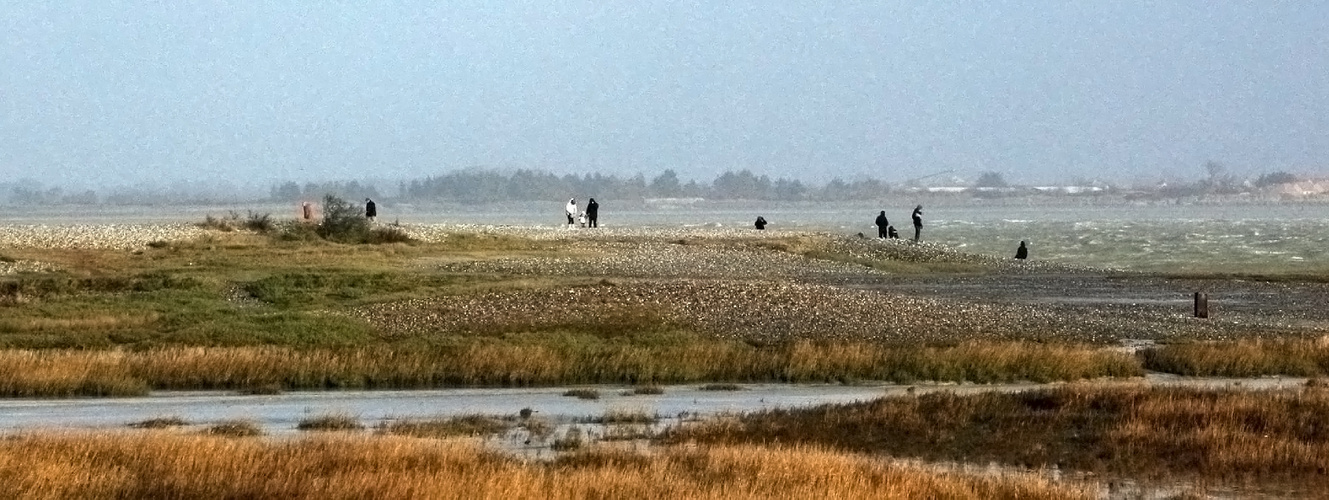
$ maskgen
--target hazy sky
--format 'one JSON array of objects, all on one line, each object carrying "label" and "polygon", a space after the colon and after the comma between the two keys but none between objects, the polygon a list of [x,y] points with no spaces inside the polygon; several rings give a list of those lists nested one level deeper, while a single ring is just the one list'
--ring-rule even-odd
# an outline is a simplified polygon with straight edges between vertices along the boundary
[{"label": "hazy sky", "polygon": [[670,2],[456,1],[21,1],[0,2],[0,178],[97,185],[188,180],[317,180],[416,177],[473,166],[652,175],[671,167],[687,178],[709,179],[718,171],[740,169],[815,182],[865,175],[895,181],[951,169],[968,176],[991,169],[1020,182],[1084,178],[1156,179],[1166,175],[1202,175],[1205,161],[1220,161],[1233,173],[1329,172],[1329,1],[1277,1]]}]

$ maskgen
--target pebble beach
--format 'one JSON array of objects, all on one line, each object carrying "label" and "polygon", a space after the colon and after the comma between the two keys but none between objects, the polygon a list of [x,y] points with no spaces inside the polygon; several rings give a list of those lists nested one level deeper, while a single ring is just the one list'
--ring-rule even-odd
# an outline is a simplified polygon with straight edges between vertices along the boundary
[{"label": "pebble beach", "polygon": [[[1110,344],[1132,339],[1200,338],[1217,339],[1266,334],[1315,334],[1329,324],[1329,296],[1323,286],[1237,281],[1197,285],[1155,276],[961,252],[940,245],[810,232],[708,227],[571,229],[562,227],[431,224],[401,226],[413,239],[438,243],[461,233],[496,235],[540,241],[557,251],[480,259],[439,256],[413,264],[431,272],[491,276],[546,276],[586,278],[585,284],[567,288],[513,291],[390,302],[344,312],[369,322],[390,335],[426,335],[434,331],[485,330],[600,321],[607,311],[643,311],[657,321],[718,337],[771,343],[793,339],[922,342],[1007,339],[1061,340]],[[5,257],[8,248],[85,249],[140,251],[157,242],[187,241],[211,234],[194,224],[157,224],[0,225],[0,275],[57,271],[50,263]],[[1277,303],[1217,304],[1222,316],[1208,322],[1191,319],[1184,299],[1194,285]],[[969,266],[961,272],[899,274],[864,264],[872,262],[928,263]],[[1176,297],[1129,302],[1119,297]]]}]

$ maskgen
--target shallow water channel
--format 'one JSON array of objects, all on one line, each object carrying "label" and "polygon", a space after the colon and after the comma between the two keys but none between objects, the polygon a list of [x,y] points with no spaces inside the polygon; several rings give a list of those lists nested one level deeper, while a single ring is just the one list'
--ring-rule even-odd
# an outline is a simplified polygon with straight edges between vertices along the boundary
[{"label": "shallow water channel", "polygon": [[[563,395],[569,387],[291,392],[274,395],[245,395],[223,392],[157,392],[141,398],[20,399],[0,400],[0,432],[37,429],[114,429],[157,417],[178,417],[193,425],[208,425],[236,419],[252,421],[269,434],[293,433],[301,419],[331,414],[355,416],[367,427],[395,419],[443,418],[466,415],[511,416],[527,408],[556,425],[579,423],[612,412],[629,412],[657,416],[661,424],[681,419],[723,414],[869,400],[885,396],[944,391],[961,393],[1028,390],[1056,385],[1025,383],[1017,384],[815,385],[793,384],[745,384],[738,390],[703,390],[697,385],[664,386],[662,395],[633,395],[626,386],[578,386],[599,392],[599,399],[580,399]],[[1142,380],[1100,382],[1106,384],[1134,384],[1264,388],[1291,387],[1305,383],[1301,378],[1220,379],[1180,377],[1153,373]]]},{"label": "shallow water channel", "polygon": [[[226,421],[245,420],[260,426],[270,436],[295,436],[300,420],[327,415],[350,415],[367,427],[402,419],[418,420],[473,415],[514,417],[529,407],[533,416],[548,422],[552,428],[545,436],[533,438],[531,431],[519,427],[483,440],[488,446],[529,458],[548,459],[557,455],[550,445],[573,431],[588,441],[613,440],[639,450],[649,446],[645,436],[682,421],[724,414],[870,400],[890,396],[947,391],[961,394],[994,391],[1018,391],[1055,387],[1061,384],[924,384],[907,385],[889,384],[834,385],[790,384],[744,384],[740,390],[703,390],[697,385],[664,386],[662,395],[634,395],[630,386],[577,386],[598,392],[599,399],[582,399],[562,395],[573,387],[291,392],[274,395],[245,395],[216,391],[158,392],[145,397],[85,399],[0,399],[0,435],[33,430],[127,430],[131,424],[162,417],[178,417],[197,429]],[[1196,490],[1196,485],[1180,482],[1140,483],[1127,479],[1108,480],[1075,473],[1063,475],[1058,470],[1031,470],[999,464],[919,463],[936,469],[983,475],[1038,474],[1057,481],[1068,480],[1097,486],[1099,499],[1169,498]],[[1184,377],[1152,373],[1142,379],[1097,381],[1092,384],[1207,387],[1211,388],[1276,389],[1304,386],[1305,378],[1271,377],[1241,379]],[[1208,498],[1264,498],[1305,497],[1309,493],[1294,488],[1259,491],[1201,487]],[[598,424],[593,420],[615,412],[652,416],[650,424]]]}]

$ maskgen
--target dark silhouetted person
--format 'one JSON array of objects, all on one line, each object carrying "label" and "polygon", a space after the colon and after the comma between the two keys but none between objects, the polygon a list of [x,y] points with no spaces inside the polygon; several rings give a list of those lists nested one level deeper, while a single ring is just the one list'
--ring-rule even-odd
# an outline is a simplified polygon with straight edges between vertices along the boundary
[{"label": "dark silhouetted person", "polygon": [[575,219],[578,213],[575,198],[570,198],[565,208],[565,212],[567,221],[567,228],[573,228],[575,223]]},{"label": "dark silhouetted person", "polygon": [[884,209],[875,219],[875,224],[878,229],[878,238],[887,239],[889,234],[888,229],[890,225],[888,219],[885,215]]},{"label": "dark silhouetted person", "polygon": [[588,220],[588,226],[594,228],[598,227],[598,211],[599,205],[594,198],[590,198],[586,206],[585,212]]},{"label": "dark silhouetted person", "polygon": [[758,230],[764,230],[767,224],[767,222],[762,216],[758,216],[754,224],[755,228]]},{"label": "dark silhouetted person", "polygon": [[372,223],[375,219],[377,214],[376,205],[370,198],[366,198],[365,213],[366,218]]},{"label": "dark silhouetted person", "polygon": [[1016,259],[1023,260],[1027,259],[1028,255],[1028,250],[1025,241],[1021,241],[1019,246],[1016,251],[1015,256]]},{"label": "dark silhouetted person", "polygon": [[888,226],[887,229],[889,239],[898,239],[899,237],[897,230],[892,226]]},{"label": "dark silhouetted person", "polygon": [[922,215],[922,204],[916,206],[911,215],[913,224],[915,231],[914,242],[919,242],[921,235],[921,230],[923,226]]}]

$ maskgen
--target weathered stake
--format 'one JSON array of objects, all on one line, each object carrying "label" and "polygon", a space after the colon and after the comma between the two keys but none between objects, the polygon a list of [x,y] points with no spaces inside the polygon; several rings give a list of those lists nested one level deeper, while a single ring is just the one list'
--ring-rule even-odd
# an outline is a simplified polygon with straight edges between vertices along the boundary
[{"label": "weathered stake", "polygon": [[1208,318],[1209,314],[1208,305],[1208,298],[1206,293],[1200,292],[1194,292],[1194,317],[1199,318]]}]

